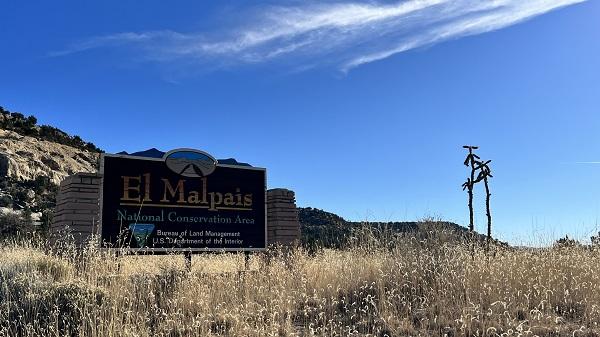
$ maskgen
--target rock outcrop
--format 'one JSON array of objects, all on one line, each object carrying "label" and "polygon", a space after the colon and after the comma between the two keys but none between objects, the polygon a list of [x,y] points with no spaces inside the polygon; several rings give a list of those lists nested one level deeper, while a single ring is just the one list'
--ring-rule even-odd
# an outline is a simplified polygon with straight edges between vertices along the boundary
[{"label": "rock outcrop", "polygon": [[0,129],[0,179],[7,178],[24,181],[34,180],[42,175],[48,177],[51,182],[58,185],[65,177],[78,172],[96,172],[99,154],[95,152],[91,152],[69,146],[18,134],[12,131]]}]

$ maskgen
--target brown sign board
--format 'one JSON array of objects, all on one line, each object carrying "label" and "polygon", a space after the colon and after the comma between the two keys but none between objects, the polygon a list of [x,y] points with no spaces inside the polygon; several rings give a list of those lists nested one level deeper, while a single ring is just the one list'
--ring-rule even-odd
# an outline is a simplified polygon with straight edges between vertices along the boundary
[{"label": "brown sign board", "polygon": [[124,155],[103,154],[100,171],[103,177],[100,196],[100,238],[102,247],[110,249],[130,249],[139,252],[167,252],[184,251],[188,252],[215,251],[250,251],[263,250],[267,248],[266,193],[266,169],[247,166],[219,164],[214,158],[205,152],[189,149],[180,149],[168,152],[161,158],[153,158]]}]

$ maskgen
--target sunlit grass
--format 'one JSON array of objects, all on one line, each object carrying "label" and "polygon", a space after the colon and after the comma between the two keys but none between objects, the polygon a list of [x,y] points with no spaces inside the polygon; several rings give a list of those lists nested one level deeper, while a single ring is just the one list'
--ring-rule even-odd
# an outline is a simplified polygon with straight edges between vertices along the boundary
[{"label": "sunlit grass", "polygon": [[244,255],[226,254],[195,255],[190,273],[186,269],[182,255],[118,257],[89,247],[82,252],[66,244],[52,250],[43,244],[7,244],[0,249],[0,336],[311,336],[597,336],[600,330],[600,251],[582,247],[535,249],[494,248],[487,256],[483,248],[477,247],[473,256],[470,243],[458,243],[442,233],[432,233],[426,240],[403,236],[366,234],[348,250],[326,250],[310,253],[298,248],[253,255],[246,271]]}]

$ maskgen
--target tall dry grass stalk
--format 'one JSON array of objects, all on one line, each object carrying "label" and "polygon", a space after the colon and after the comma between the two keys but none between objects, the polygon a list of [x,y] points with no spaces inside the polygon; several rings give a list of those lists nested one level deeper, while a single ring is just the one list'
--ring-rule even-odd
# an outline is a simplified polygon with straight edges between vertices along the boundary
[{"label": "tall dry grass stalk", "polygon": [[432,232],[418,239],[387,233],[363,233],[348,250],[325,250],[309,254],[301,249],[279,250],[252,256],[249,272],[244,272],[244,255],[224,254],[194,256],[192,272],[186,272],[182,256],[131,256],[118,258],[90,247],[81,252],[66,244],[52,250],[36,244],[12,243],[0,248],[0,336],[387,336],[597,336],[600,330],[600,251],[575,247],[564,249],[498,249],[493,258],[479,252],[471,259],[470,243],[458,243],[432,228]]}]

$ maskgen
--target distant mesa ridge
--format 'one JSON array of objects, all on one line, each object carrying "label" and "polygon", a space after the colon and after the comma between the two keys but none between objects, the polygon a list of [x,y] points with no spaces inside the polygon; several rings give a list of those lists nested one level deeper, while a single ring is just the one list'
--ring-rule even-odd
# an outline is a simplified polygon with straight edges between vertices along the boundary
[{"label": "distant mesa ridge", "polygon": [[[161,151],[155,148],[152,148],[147,150],[130,153],[126,152],[127,151],[122,151],[116,154],[122,155],[126,155],[142,157],[157,158],[162,158],[166,152]],[[233,158],[228,158],[226,159],[217,159],[219,164],[232,165],[251,167],[253,166],[247,163],[239,162]]]},{"label": "distant mesa ridge", "polygon": [[[356,230],[368,228],[375,232],[405,233],[419,239],[430,239],[427,234],[433,231],[437,233],[444,233],[445,240],[450,240],[458,242],[471,236],[467,228],[453,222],[432,220],[391,222],[357,222],[349,221],[336,214],[316,208],[308,207],[298,207],[298,218],[300,223],[302,236],[301,240],[305,247],[317,246],[329,248],[341,248],[348,247],[356,234]],[[485,242],[486,238],[484,235],[474,232],[474,239],[479,242]],[[496,240],[493,240],[495,244],[507,246],[507,243]],[[441,236],[436,239],[443,239]]]}]

